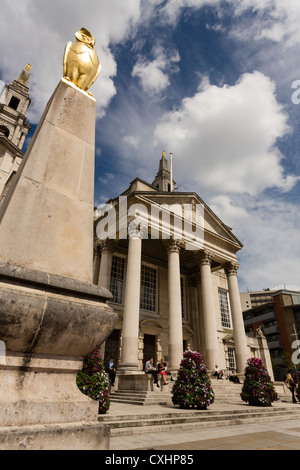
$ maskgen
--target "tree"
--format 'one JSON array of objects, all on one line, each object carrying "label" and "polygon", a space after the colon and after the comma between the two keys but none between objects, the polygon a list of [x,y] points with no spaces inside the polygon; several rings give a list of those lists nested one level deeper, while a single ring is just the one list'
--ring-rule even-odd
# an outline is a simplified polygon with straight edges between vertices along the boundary
[{"label": "tree", "polygon": [[172,390],[172,401],[174,405],[178,405],[182,408],[196,407],[200,409],[206,409],[208,405],[212,404],[214,401],[214,394],[208,374],[208,371],[204,363],[202,355],[200,353],[193,351],[185,351],[179,368],[178,375]]},{"label": "tree", "polygon": [[81,392],[94,400],[99,401],[99,414],[105,414],[108,410],[110,405],[110,401],[108,393],[109,387],[102,358],[98,349],[84,357],[82,370],[77,375],[77,385]]},{"label": "tree", "polygon": [[263,365],[262,360],[257,358],[250,358],[247,362],[247,366],[245,370],[245,378],[242,389],[241,396],[242,400],[249,403],[249,405],[254,406],[271,406],[272,402],[278,400],[278,396],[274,386],[268,373],[266,369]]}]

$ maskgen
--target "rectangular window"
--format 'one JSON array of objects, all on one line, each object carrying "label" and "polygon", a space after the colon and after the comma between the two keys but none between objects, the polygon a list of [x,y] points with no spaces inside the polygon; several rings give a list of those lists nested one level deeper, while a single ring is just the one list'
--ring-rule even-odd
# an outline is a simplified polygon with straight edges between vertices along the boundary
[{"label": "rectangular window", "polygon": [[125,259],[117,256],[113,256],[112,261],[111,277],[110,284],[110,290],[113,296],[112,302],[122,305],[123,301],[123,289],[124,283],[125,263]]},{"label": "rectangular window", "polygon": [[156,302],[157,280],[157,269],[144,265],[142,265],[141,270],[141,285],[140,308],[147,311],[156,312]]},{"label": "rectangular window", "polygon": [[228,348],[228,365],[230,369],[236,369],[235,352],[233,348]]},{"label": "rectangular window", "polygon": [[230,309],[229,307],[228,292],[222,289],[219,289],[219,302],[221,314],[221,321],[222,327],[227,328],[231,328]]},{"label": "rectangular window", "polygon": [[20,102],[20,101],[21,100],[16,97],[12,96],[8,106],[13,109],[16,110],[17,110],[18,106]]}]

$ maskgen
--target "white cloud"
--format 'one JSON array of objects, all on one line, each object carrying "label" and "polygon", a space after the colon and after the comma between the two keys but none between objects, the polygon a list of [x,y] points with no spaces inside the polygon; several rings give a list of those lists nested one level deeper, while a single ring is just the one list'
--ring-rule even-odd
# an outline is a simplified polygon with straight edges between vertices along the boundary
[{"label": "white cloud", "polygon": [[135,149],[137,149],[141,140],[142,139],[138,136],[134,136],[129,135],[125,136],[124,135],[123,141],[131,146]]},{"label": "white cloud", "polygon": [[168,21],[174,24],[178,20],[183,9],[199,9],[205,6],[215,7],[216,11],[222,16],[222,7],[226,7],[226,4],[232,6],[234,16],[240,17],[248,11],[256,12],[255,22],[246,17],[247,28],[244,27],[244,23],[239,29],[239,34],[256,39],[266,38],[277,42],[285,40],[285,46],[292,46],[300,43],[300,32],[299,28],[300,16],[300,3],[296,0],[224,0],[168,0],[163,10],[163,12]]},{"label": "white cloud", "polygon": [[114,175],[112,173],[106,172],[104,176],[98,177],[98,182],[104,184],[106,184],[111,183],[114,178]]},{"label": "white cloud", "polygon": [[300,2],[293,0],[264,0],[241,0],[237,2],[234,0],[226,0],[234,6],[235,14],[238,15],[245,13],[245,11],[250,9],[254,10],[260,14],[256,19],[244,32],[246,34],[253,34],[253,30],[256,29],[255,39],[259,39],[266,38],[276,42],[284,41],[284,46],[287,47],[299,44],[300,40],[300,32],[299,28],[300,16]]},{"label": "white cloud", "polygon": [[221,217],[223,221],[233,227],[233,231],[245,246],[240,253],[241,267],[239,271],[240,285],[241,289],[260,290],[264,288],[274,288],[280,285],[292,286],[300,290],[299,267],[300,248],[299,243],[300,220],[297,206],[281,199],[272,198],[248,197],[231,198],[217,197],[212,200],[211,208]]},{"label": "white cloud", "polygon": [[287,124],[287,116],[282,107],[276,100],[275,87],[269,78],[258,72],[243,75],[235,85],[219,87],[211,85],[206,81],[196,94],[183,100],[179,109],[164,114],[157,126],[154,134],[155,144],[174,149],[174,159],[178,173],[182,179],[196,182],[204,188],[221,192],[257,194],[267,188],[276,187],[284,191],[290,190],[298,179],[292,175],[285,176],[281,163],[283,157],[276,145],[277,139],[286,135],[289,130]]},{"label": "white cloud", "polygon": [[153,50],[154,60],[148,62],[145,58],[141,57],[135,65],[132,72],[132,76],[140,79],[143,89],[147,92],[159,93],[170,85],[169,77],[169,73],[173,73],[178,70],[174,65],[179,62],[180,58],[178,52],[173,52],[169,55],[166,54],[162,47],[157,47]]},{"label": "white cloud", "polygon": [[134,26],[140,18],[140,0],[109,0],[90,0],[87,5],[78,0],[73,0],[71,5],[69,0],[56,0],[41,2],[37,0],[2,0],[1,5],[0,49],[1,57],[1,67],[3,71],[3,79],[7,82],[15,79],[29,61],[32,65],[30,89],[33,100],[28,116],[31,122],[37,122],[46,104],[62,75],[62,60],[65,44],[69,41],[75,41],[74,33],[82,27],[89,29],[96,39],[96,48],[100,60],[103,65],[101,75],[91,89],[97,100],[97,108],[98,116],[102,116],[111,99],[116,93],[113,78],[117,72],[116,62],[109,48],[110,43],[119,42],[129,37]]},{"label": "white cloud", "polygon": [[170,23],[174,24],[178,19],[181,13],[184,8],[198,9],[208,5],[218,7],[221,0],[168,0],[168,1],[162,11],[164,16]]}]

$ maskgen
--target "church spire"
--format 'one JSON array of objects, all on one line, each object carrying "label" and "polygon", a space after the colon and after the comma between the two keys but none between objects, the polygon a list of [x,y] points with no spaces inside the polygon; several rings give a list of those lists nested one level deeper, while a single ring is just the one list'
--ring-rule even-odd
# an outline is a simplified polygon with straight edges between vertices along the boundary
[{"label": "church spire", "polygon": [[154,187],[161,191],[167,192],[171,192],[173,187],[174,189],[175,187],[175,182],[173,179],[173,185],[171,185],[171,173],[170,173],[168,161],[166,157],[166,153],[167,152],[163,151],[162,156],[159,163],[159,169],[155,179],[152,184]]},{"label": "church spire", "polygon": [[15,80],[10,84],[4,86],[0,96],[0,135],[3,134],[18,150],[22,150],[24,141],[28,133],[31,128],[27,122],[26,117],[26,113],[31,101],[29,94],[28,84],[30,76],[30,65],[29,63],[23,71],[22,71],[17,80]]},{"label": "church spire", "polygon": [[30,67],[29,63],[16,80],[9,84],[4,86],[0,93],[0,184],[0,195],[2,194],[5,186],[9,179],[17,170],[24,155],[22,150],[25,139],[31,127],[27,121],[26,114],[28,108],[31,102],[28,85],[30,76]]}]

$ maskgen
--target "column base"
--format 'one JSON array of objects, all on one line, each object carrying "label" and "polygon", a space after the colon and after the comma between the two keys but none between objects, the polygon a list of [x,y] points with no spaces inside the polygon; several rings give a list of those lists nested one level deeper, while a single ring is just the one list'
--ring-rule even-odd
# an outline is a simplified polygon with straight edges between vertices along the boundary
[{"label": "column base", "polygon": [[153,381],[151,376],[141,371],[140,373],[136,374],[130,373],[132,374],[122,374],[118,376],[118,391],[152,391],[151,385]]},{"label": "column base", "polygon": [[141,371],[140,372],[139,365],[135,364],[131,364],[130,363],[126,364],[123,364],[119,365],[118,369],[118,373],[127,374],[136,374],[143,373],[145,372]]},{"label": "column base", "polygon": [[36,425],[17,427],[13,426],[5,427],[0,427],[0,434],[1,450],[94,450],[109,450],[110,434],[110,428],[97,421],[89,423],[83,422],[63,423],[44,425]]}]

